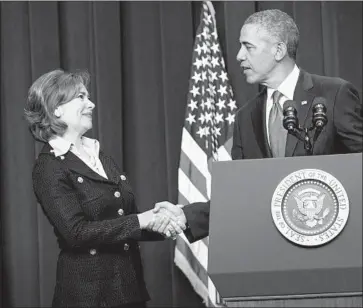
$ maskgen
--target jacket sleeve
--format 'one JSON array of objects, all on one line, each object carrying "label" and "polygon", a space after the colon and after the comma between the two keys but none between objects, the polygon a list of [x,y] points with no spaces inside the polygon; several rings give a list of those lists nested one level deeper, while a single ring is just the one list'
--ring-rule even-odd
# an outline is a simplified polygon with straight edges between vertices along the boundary
[{"label": "jacket sleeve", "polygon": [[363,118],[362,103],[359,97],[358,91],[348,82],[344,82],[341,86],[336,96],[334,108],[334,122],[339,141],[343,149],[344,153],[355,153],[363,151]]},{"label": "jacket sleeve", "polygon": [[237,112],[235,117],[236,119],[234,125],[233,138],[233,142],[232,146],[231,155],[233,160],[243,159],[243,151],[241,139],[240,129],[240,125],[239,123],[240,119],[239,112]]},{"label": "jacket sleeve", "polygon": [[210,205],[210,201],[206,202],[194,203],[184,206],[183,210],[187,220],[188,228],[184,232],[185,235],[191,243],[199,240],[209,235],[209,227]]},{"label": "jacket sleeve", "polygon": [[54,160],[45,158],[39,158],[36,163],[33,172],[33,185],[35,194],[47,217],[52,225],[60,234],[70,247],[82,247],[96,246],[102,244],[112,244],[131,239],[136,240],[140,240],[142,235],[138,219],[137,214],[133,214],[109,220],[97,221],[92,221],[88,220],[81,207],[75,191],[67,178],[66,171],[60,167],[58,162]]}]

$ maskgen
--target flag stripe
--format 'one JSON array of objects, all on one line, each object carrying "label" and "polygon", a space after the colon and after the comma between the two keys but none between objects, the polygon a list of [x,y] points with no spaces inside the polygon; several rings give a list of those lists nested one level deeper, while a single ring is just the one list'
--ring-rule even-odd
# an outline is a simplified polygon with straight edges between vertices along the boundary
[{"label": "flag stripe", "polygon": [[191,260],[190,265],[190,266],[193,270],[198,276],[205,285],[207,285],[208,281],[208,276],[206,268],[199,262],[198,258],[195,258],[195,256],[192,251],[190,245],[187,244],[186,241],[179,236],[177,239],[177,244],[178,242],[177,248],[181,254],[182,253],[188,260]]},{"label": "flag stripe", "polygon": [[190,265],[191,260],[186,258],[179,250],[177,246],[176,245],[174,261],[175,263],[185,275],[187,277],[193,288],[199,296],[201,296],[205,304],[207,303],[209,297],[208,292],[208,286],[207,288],[208,283],[204,284],[203,282],[198,276],[192,269]]},{"label": "flag stripe", "polygon": [[183,240],[189,247],[194,256],[197,256],[200,264],[204,267],[205,271],[207,271],[208,257],[208,247],[205,243],[204,241],[199,241],[192,243],[191,244],[182,232],[177,238],[177,244],[179,244],[179,240]]},{"label": "flag stripe", "polygon": [[189,203],[200,202],[206,202],[207,200],[193,184],[190,180],[180,168],[178,169],[179,183],[179,190],[181,194],[185,196]]},{"label": "flag stripe", "polygon": [[189,133],[185,128],[183,128],[182,141],[181,149],[188,157],[189,159],[193,161],[195,165],[204,176],[207,180],[207,182],[210,181],[211,176],[208,169],[207,158],[207,157],[206,153],[202,150]]},{"label": "flag stripe", "polygon": [[218,161],[227,161],[231,160],[231,156],[230,155],[227,151],[225,147],[226,146],[221,146],[220,148],[219,146],[217,153],[218,157]]},{"label": "flag stripe", "polygon": [[184,174],[188,174],[188,178],[204,197],[207,200],[208,196],[206,188],[207,186],[206,179],[200,172],[196,167],[193,162],[187,157],[183,151],[181,151],[180,158],[180,163],[179,167],[183,172]]},{"label": "flag stripe", "polygon": [[189,204],[188,200],[184,197],[180,191],[178,193],[178,204],[185,205]]}]

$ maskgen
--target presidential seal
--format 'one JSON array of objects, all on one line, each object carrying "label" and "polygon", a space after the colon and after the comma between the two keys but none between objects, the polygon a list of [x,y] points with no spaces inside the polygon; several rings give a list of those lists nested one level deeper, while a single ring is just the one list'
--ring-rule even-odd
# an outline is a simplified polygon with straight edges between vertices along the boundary
[{"label": "presidential seal", "polygon": [[316,246],[328,243],[336,237],[343,229],[348,219],[349,213],[349,202],[347,194],[341,183],[332,175],[324,171],[316,169],[303,169],[292,173],[285,177],[278,185],[273,195],[271,205],[271,210],[274,223],[283,236],[295,243],[304,246]]}]

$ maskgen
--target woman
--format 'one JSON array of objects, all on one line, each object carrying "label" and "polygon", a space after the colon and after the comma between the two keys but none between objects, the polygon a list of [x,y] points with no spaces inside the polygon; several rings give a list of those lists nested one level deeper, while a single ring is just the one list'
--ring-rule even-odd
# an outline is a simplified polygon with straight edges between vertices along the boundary
[{"label": "woman", "polygon": [[[134,200],[134,196],[127,177],[119,168],[112,159],[100,150],[99,141],[82,136],[92,127],[92,114],[95,104],[89,100],[87,88],[89,77],[88,73],[69,73],[58,69],[45,74],[36,80],[30,88],[25,113],[33,137],[45,144],[35,163],[33,171],[33,184],[35,194],[43,210],[53,227],[61,250],[58,259],[55,291],[53,299],[53,307],[144,307],[149,297],[144,281],[138,241],[164,239],[162,235],[148,231],[148,226],[154,220],[152,211],[138,213]],[[170,218],[164,217],[165,221]]]}]

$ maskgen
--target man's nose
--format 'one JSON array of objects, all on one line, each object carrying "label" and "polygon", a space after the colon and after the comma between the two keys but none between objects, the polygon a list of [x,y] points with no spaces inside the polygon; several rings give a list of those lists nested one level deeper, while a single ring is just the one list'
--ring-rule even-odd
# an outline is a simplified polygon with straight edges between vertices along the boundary
[{"label": "man's nose", "polygon": [[242,46],[237,54],[236,58],[238,60],[236,61],[241,61],[245,60],[245,51],[243,46]]}]

